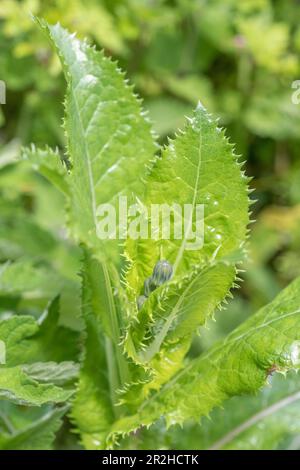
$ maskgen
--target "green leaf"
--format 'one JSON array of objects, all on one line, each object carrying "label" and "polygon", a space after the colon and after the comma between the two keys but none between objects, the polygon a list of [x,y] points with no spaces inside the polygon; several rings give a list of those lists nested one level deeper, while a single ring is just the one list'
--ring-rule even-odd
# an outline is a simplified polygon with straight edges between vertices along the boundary
[{"label": "green leaf", "polygon": [[[212,449],[258,450],[275,450],[282,445],[286,444],[299,434],[300,430],[299,422],[300,380],[296,373],[289,372],[286,378],[279,374],[271,379],[271,387],[267,386],[257,397],[236,397],[225,404],[224,410],[219,409],[211,415],[212,423],[225,423],[219,430],[216,425],[207,425],[207,421],[203,422],[202,430],[199,437],[206,446]],[[203,430],[205,425],[207,433],[204,439]]]},{"label": "green leaf", "polygon": [[57,363],[53,362],[46,362],[36,363],[29,365],[23,366],[23,370],[35,380],[41,383],[51,383],[60,386],[73,383],[77,377],[79,369],[78,365],[70,361],[66,362]]},{"label": "green leaf", "polygon": [[[129,244],[128,250],[132,260],[135,278],[131,279],[134,289],[139,290],[143,287],[143,281],[151,272],[156,261],[160,258],[161,252],[164,258],[174,265],[174,270],[176,274],[188,273],[194,265],[204,264],[216,260],[220,260],[231,255],[240,249],[245,241],[249,219],[248,214],[248,194],[247,183],[248,179],[241,170],[242,163],[239,163],[236,155],[223,130],[218,127],[217,123],[207,111],[199,104],[192,118],[189,118],[184,129],[164,150],[161,158],[156,160],[146,182],[145,194],[142,201],[147,208],[151,204],[169,204],[171,207],[175,200],[178,205],[190,204],[195,211],[197,203],[204,206],[204,245],[194,248],[189,246],[188,234],[192,235],[186,230],[182,238],[175,239],[174,233],[170,233],[170,240],[158,239],[145,240],[141,239]],[[196,232],[194,213],[187,215],[187,222],[190,226],[190,231]]]},{"label": "green leaf", "polygon": [[209,418],[203,418],[200,422],[190,421],[181,426],[177,425],[167,429],[162,419],[148,429],[143,429],[134,436],[122,440],[121,448],[150,449],[156,448],[173,449],[191,449],[216,450],[220,449],[239,450],[275,450],[279,448],[291,449],[297,448],[299,431],[299,420],[300,380],[296,372],[289,372],[285,378],[282,373],[270,378],[271,386],[269,384],[255,396],[234,397],[226,402],[222,408],[214,409]]},{"label": "green leaf", "polygon": [[39,330],[28,342],[28,348],[31,352],[27,359],[27,362],[38,361],[52,361],[56,362],[69,361],[76,361],[79,353],[79,333],[61,325],[60,326],[59,298],[56,298],[45,311],[39,321]]},{"label": "green leaf", "polygon": [[63,160],[59,154],[57,149],[54,151],[47,146],[44,150],[35,148],[32,144],[31,148],[24,148],[21,155],[22,159],[28,161],[31,165],[33,169],[41,174],[47,179],[65,195],[69,197],[69,190],[68,183],[66,177],[67,170],[69,166],[68,160]]},{"label": "green leaf", "polygon": [[139,100],[133,94],[132,88],[127,84],[122,73],[112,61],[86,43],[78,40],[59,25],[51,26],[42,23],[42,27],[46,31],[57,50],[62,63],[68,85],[66,103],[65,127],[68,139],[68,152],[72,167],[69,178],[71,197],[72,225],[73,231],[79,239],[95,249],[99,257],[103,257],[103,246],[96,234],[97,222],[97,207],[103,203],[115,203],[119,195],[125,194],[131,196],[132,192],[140,191],[143,186],[142,178],[146,165],[156,151],[149,123],[142,112]]},{"label": "green leaf", "polygon": [[[57,408],[51,408],[47,405],[40,408],[26,408],[17,406],[7,402],[2,402],[0,406],[0,450],[44,450],[51,449],[56,433],[59,429],[62,422],[62,418],[68,409],[68,406]],[[2,433],[2,427],[4,428]]]},{"label": "green leaf", "polygon": [[66,401],[71,397],[74,392],[73,390],[65,390],[57,386],[50,384],[44,384],[32,379],[29,375],[24,372],[21,366],[9,367],[0,366],[0,399],[7,399],[16,404],[41,406],[40,405],[48,403],[61,403]]},{"label": "green leaf", "polygon": [[[64,265],[59,272],[46,262],[36,262],[23,257],[13,262],[8,261],[0,266],[0,298],[6,298],[16,302],[16,311],[23,314],[26,313],[32,313],[32,308],[36,305],[38,315],[41,309],[45,309],[44,317],[46,318],[49,305],[59,294],[60,299],[51,310],[49,321],[52,325],[56,324],[59,320],[59,309],[61,310],[62,316],[61,321],[68,326],[75,329],[80,329],[78,305],[78,291],[80,288],[80,284],[76,274],[71,271],[76,265],[76,251],[70,253],[62,247],[60,251],[58,245],[55,255],[60,257]],[[50,328],[48,336],[52,330]],[[72,253],[73,259],[70,258]]]},{"label": "green leaf", "polygon": [[20,363],[20,359],[26,362],[28,351],[31,356],[31,344],[26,343],[26,338],[31,337],[38,332],[38,325],[35,319],[30,316],[14,316],[0,322],[0,340],[5,344],[5,360],[1,362],[9,366],[14,366]]},{"label": "green leaf", "polygon": [[23,256],[30,256],[39,259],[45,259],[45,257],[50,257],[54,255],[54,251],[57,246],[57,242],[52,234],[33,221],[28,215],[9,203],[2,201],[1,210],[0,239],[0,260],[6,261],[7,259],[14,260]]},{"label": "green leaf", "polygon": [[0,295],[15,296],[22,296],[28,299],[53,298],[58,294],[61,286],[61,279],[59,275],[45,265],[35,266],[34,262],[26,260],[19,260],[13,263],[9,262],[0,265]]},{"label": "green leaf", "polygon": [[186,419],[197,418],[207,415],[214,407],[219,406],[227,399],[236,395],[253,394],[266,384],[269,375],[275,371],[282,372],[298,368],[300,363],[299,351],[300,345],[300,311],[299,307],[300,291],[300,278],[279,294],[272,303],[262,309],[237,328],[223,341],[219,343],[205,354],[185,365],[177,375],[158,391],[148,398],[139,408],[135,415],[121,420],[112,428],[112,433],[135,430],[142,425],[150,425],[162,416],[166,418],[167,424],[183,423]]},{"label": "green leaf", "polygon": [[5,343],[6,349],[6,363],[9,367],[21,364],[31,364],[37,362],[44,361],[48,362],[52,361],[56,362],[76,360],[78,355],[78,333],[62,326],[58,326],[59,314],[59,301],[57,298],[44,313],[38,322],[31,316],[13,316],[5,320],[0,321],[0,339]]},{"label": "green leaf", "polygon": [[[171,449],[204,449],[215,450],[219,449],[234,450],[275,450],[279,448],[291,449],[296,444],[299,433],[299,423],[300,377],[294,372],[290,371],[285,378],[281,373],[271,377],[267,386],[255,396],[234,397],[226,402],[222,408],[214,409],[211,414],[209,419],[203,418],[200,423],[188,422],[183,427],[175,426],[168,430],[161,421],[147,430],[143,430],[134,444],[140,448],[148,448],[160,446]],[[122,442],[122,447],[126,444]]]},{"label": "green leaf", "polygon": [[[161,158],[157,159],[146,181],[145,195],[142,201],[149,214],[151,204],[167,204],[170,208],[175,201],[182,208],[189,203],[193,211],[185,217],[186,229],[181,238],[177,239],[172,231],[170,240],[157,238],[147,239],[129,240],[126,245],[126,253],[131,265],[126,277],[128,288],[128,295],[133,305],[132,320],[125,343],[127,353],[136,361],[150,361],[165,343],[180,341],[184,337],[191,338],[199,326],[203,325],[225,298],[234,283],[236,276],[236,264],[242,261],[244,255],[243,250],[247,234],[248,214],[248,198],[247,179],[241,171],[241,165],[223,132],[203,107],[199,104],[192,118],[188,120],[184,130],[164,150]],[[134,307],[138,298],[143,292],[145,280],[151,275],[155,264],[161,258],[168,260],[174,267],[173,279],[169,284],[154,291],[139,312]],[[204,238],[202,247],[200,236],[197,241],[198,245],[190,249],[189,230],[198,234],[195,220],[195,211],[198,204],[204,207]],[[165,355],[162,348],[161,356]],[[137,352],[142,350],[142,356]]]},{"label": "green leaf", "polygon": [[[51,325],[47,319],[40,329],[38,323],[32,316],[14,316],[0,322],[0,337],[3,355],[0,368],[0,395],[2,399],[8,399],[18,404],[41,405],[45,403],[58,403],[66,401],[73,393],[69,386],[77,371],[75,365],[68,362],[63,362],[59,364],[46,362],[42,364],[37,361],[61,358],[63,353],[67,359],[70,352],[68,347],[64,350],[69,341],[67,329]],[[57,299],[51,307],[57,309],[58,301]],[[58,336],[53,334],[57,328]],[[66,389],[56,385],[65,385]],[[72,341],[74,333],[70,332]],[[55,345],[58,340],[63,342]],[[64,335],[59,334],[64,330]],[[75,349],[71,349],[73,355]]]}]

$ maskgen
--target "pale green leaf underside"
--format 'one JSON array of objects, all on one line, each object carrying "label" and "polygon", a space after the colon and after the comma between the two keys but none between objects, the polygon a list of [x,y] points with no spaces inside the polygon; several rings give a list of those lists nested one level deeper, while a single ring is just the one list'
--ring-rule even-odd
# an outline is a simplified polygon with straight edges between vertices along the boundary
[{"label": "pale green leaf underside", "polygon": [[192,361],[187,365],[167,384],[154,394],[143,404],[135,415],[120,421],[113,427],[112,433],[130,431],[137,428],[141,425],[150,425],[162,416],[166,418],[168,424],[180,423],[190,418],[196,418],[206,415],[214,408],[230,397],[238,395],[255,393],[266,383],[268,374],[270,370],[286,371],[290,369],[297,369],[299,365],[300,331],[300,310],[299,306],[300,294],[300,279],[297,279],[276,298],[273,302],[254,315],[235,330],[224,340],[198,359]]}]

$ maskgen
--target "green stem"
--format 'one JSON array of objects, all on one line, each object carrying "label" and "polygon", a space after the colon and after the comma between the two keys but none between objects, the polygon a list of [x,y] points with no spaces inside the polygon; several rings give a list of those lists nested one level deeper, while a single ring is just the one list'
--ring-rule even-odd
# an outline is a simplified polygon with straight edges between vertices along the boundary
[{"label": "green stem", "polygon": [[113,337],[113,344],[115,352],[116,360],[118,368],[119,382],[120,386],[124,385],[128,380],[129,375],[127,362],[123,354],[120,344],[121,337],[120,336],[120,330],[119,321],[112,288],[111,281],[108,269],[106,264],[102,264],[103,273],[104,273],[105,284],[109,306],[110,319],[111,329]]},{"label": "green stem", "polygon": [[[108,336],[105,336],[105,350],[107,362],[108,370],[108,376],[111,399],[113,405],[115,405],[117,401],[117,396],[116,391],[119,386],[119,378],[117,373],[117,369],[115,363],[114,354],[114,350],[112,342]],[[118,417],[118,413],[116,407],[114,406],[114,410],[115,417]]]}]

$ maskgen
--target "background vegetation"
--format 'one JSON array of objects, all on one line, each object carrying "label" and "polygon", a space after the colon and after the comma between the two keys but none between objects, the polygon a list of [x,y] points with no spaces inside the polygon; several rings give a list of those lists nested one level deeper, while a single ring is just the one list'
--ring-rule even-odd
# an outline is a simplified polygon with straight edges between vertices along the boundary
[{"label": "background vegetation", "polygon": [[[300,106],[292,103],[292,82],[300,77],[300,5],[298,0],[285,2],[276,0],[39,0],[0,0],[0,79],[5,81],[7,88],[7,103],[0,108],[0,263],[10,260],[23,263],[28,272],[28,285],[11,287],[8,279],[0,280],[0,314],[3,318],[12,312],[29,313],[37,317],[56,292],[62,278],[67,287],[61,303],[61,324],[80,330],[80,320],[76,312],[77,278],[73,275],[79,267],[79,251],[65,240],[63,198],[44,179],[31,171],[25,163],[16,162],[21,146],[32,143],[64,147],[64,136],[61,124],[65,84],[57,57],[50,49],[47,41],[33,23],[28,12],[43,17],[52,23],[58,21],[82,37],[87,37],[107,54],[116,58],[141,96],[162,142],[183,124],[183,115],[189,115],[199,99],[213,113],[220,117],[220,122],[246,161],[246,172],[254,177],[252,184],[255,200],[249,255],[240,289],[235,291],[226,313],[219,313],[217,323],[211,322],[209,333],[195,341],[194,354],[198,353],[226,334],[259,308],[273,299],[277,293],[300,273],[300,167],[299,154]],[[65,447],[75,445],[63,431],[56,445]],[[35,290],[35,280],[38,275],[40,288]],[[40,278],[46,272],[42,290]],[[54,281],[49,283],[49,271]]]}]

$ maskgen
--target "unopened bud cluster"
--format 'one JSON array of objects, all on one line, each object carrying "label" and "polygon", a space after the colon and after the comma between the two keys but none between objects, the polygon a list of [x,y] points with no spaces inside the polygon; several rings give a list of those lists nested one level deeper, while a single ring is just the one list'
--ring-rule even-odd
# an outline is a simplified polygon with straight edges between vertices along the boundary
[{"label": "unopened bud cluster", "polygon": [[162,285],[169,280],[172,276],[173,272],[173,268],[171,264],[166,260],[159,260],[156,264],[153,270],[152,276],[147,278],[144,283],[144,290],[143,295],[139,296],[137,300],[137,305],[139,310],[141,309],[144,303],[152,292],[157,288]]}]

